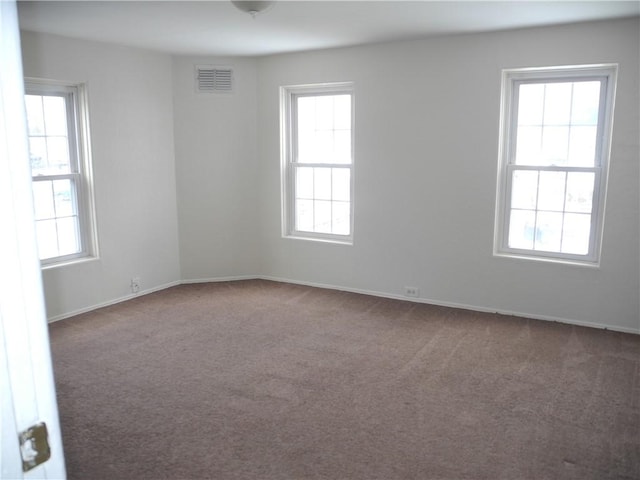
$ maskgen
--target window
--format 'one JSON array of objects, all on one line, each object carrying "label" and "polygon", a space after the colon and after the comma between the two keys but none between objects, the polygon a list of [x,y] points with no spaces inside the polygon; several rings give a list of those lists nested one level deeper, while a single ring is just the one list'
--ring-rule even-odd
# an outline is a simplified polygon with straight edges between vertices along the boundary
[{"label": "window", "polygon": [[43,266],[55,264],[94,255],[95,249],[90,181],[90,171],[86,106],[83,87],[79,85],[66,85],[36,80],[27,80],[25,87],[25,100],[28,128],[28,135],[37,238],[40,258]]},{"label": "window", "polygon": [[496,220],[495,253],[504,255],[589,264],[598,264],[603,225],[604,205],[616,75],[616,65],[588,66],[509,70],[503,71],[500,163]]},{"label": "window", "polygon": [[284,236],[347,243],[353,243],[353,93],[352,84],[336,84],[295,87],[282,87],[281,92],[281,104],[283,168],[283,232]]}]

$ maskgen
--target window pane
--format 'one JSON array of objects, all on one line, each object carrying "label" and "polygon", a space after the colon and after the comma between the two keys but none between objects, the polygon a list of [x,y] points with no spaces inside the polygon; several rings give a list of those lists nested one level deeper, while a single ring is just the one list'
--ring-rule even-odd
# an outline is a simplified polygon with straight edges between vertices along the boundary
[{"label": "window pane", "polygon": [[562,232],[562,221],[563,217],[562,213],[550,212],[538,212],[536,220],[536,232],[534,246],[535,250],[556,252],[560,251]]},{"label": "window pane", "polygon": [[32,185],[33,189],[34,207],[35,220],[51,219],[55,217],[54,196],[53,194],[52,181],[34,181]]},{"label": "window pane", "polygon": [[522,165],[541,165],[542,127],[518,127],[517,136],[516,158],[515,163]]},{"label": "window pane", "polygon": [[46,141],[45,137],[29,137],[29,150],[31,167],[33,176],[46,174],[48,169],[47,150]]},{"label": "window pane", "polygon": [[544,125],[567,125],[570,123],[572,83],[551,83],[545,84],[544,119]]},{"label": "window pane", "polygon": [[334,133],[334,150],[333,163],[343,164],[347,164],[351,163],[352,150],[351,141],[351,131],[345,130],[336,130]]},{"label": "window pane", "polygon": [[569,127],[549,127],[545,126],[543,129],[542,142],[542,157],[543,155],[545,165],[563,165],[567,163],[569,140]]},{"label": "window pane", "polygon": [[334,128],[338,130],[351,130],[351,95],[337,95],[333,96],[334,102]]},{"label": "window pane", "polygon": [[25,95],[25,103],[28,126],[28,134],[33,136],[36,135],[44,135],[45,131],[44,124],[44,118],[42,102],[42,97],[38,95]]},{"label": "window pane", "polygon": [[535,212],[527,210],[512,210],[510,215],[509,228],[508,245],[510,248],[531,249],[533,248],[533,244],[535,224]]},{"label": "window pane", "polygon": [[318,130],[333,130],[333,96],[319,96],[315,98],[316,126],[314,127]]},{"label": "window pane", "polygon": [[44,96],[43,99],[44,113],[45,127],[47,136],[67,136],[67,124],[65,100],[64,97],[56,96]]},{"label": "window pane", "polygon": [[538,180],[538,171],[527,171],[517,170],[513,172],[511,207],[518,209],[535,209],[537,202]]},{"label": "window pane", "polygon": [[60,180],[52,181],[55,201],[55,212],[57,217],[71,216],[76,214],[75,202],[74,201],[75,196],[71,180],[66,179],[64,180]]},{"label": "window pane", "polygon": [[578,126],[576,127],[571,127],[569,142],[568,164],[572,166],[585,166],[589,167],[594,166],[596,145],[597,127],[585,126]]},{"label": "window pane", "polygon": [[586,255],[589,250],[590,230],[591,216],[587,214],[579,214],[567,213],[564,217],[564,222],[562,248],[563,253]]},{"label": "window pane", "polygon": [[57,219],[57,227],[59,255],[68,255],[80,252],[80,247],[78,233],[77,217],[67,217]]},{"label": "window pane", "polygon": [[574,83],[571,121],[572,125],[589,125],[593,126],[597,125],[598,119],[599,106],[601,82],[597,81],[591,82],[578,82]]},{"label": "window pane", "polygon": [[538,195],[538,210],[563,211],[564,207],[565,193],[565,184],[566,172],[559,172],[541,171],[540,175]]},{"label": "window pane", "polygon": [[314,163],[316,160],[317,153],[314,149],[315,141],[315,135],[312,131],[310,134],[307,132],[300,132],[298,137],[297,152],[297,163]]},{"label": "window pane", "polygon": [[47,147],[49,166],[52,174],[65,173],[71,173],[68,146],[68,142],[66,137],[47,137]]},{"label": "window pane", "polygon": [[593,192],[595,179],[594,173],[588,172],[570,172],[567,177],[566,200],[565,210],[569,212],[586,213],[591,213],[592,209]]},{"label": "window pane", "polygon": [[346,168],[334,168],[332,171],[332,199],[349,202],[350,200],[350,170]]},{"label": "window pane", "polygon": [[314,231],[320,233],[332,233],[331,202],[322,200],[315,200],[314,203]]},{"label": "window pane", "polygon": [[57,245],[56,220],[43,220],[41,221],[36,221],[36,230],[39,254],[40,259],[45,259],[54,257],[59,255]]},{"label": "window pane", "polygon": [[332,233],[336,234],[345,235],[349,235],[350,231],[350,204],[347,202],[333,202],[332,227]]},{"label": "window pane", "polygon": [[542,125],[543,116],[544,94],[544,84],[522,84],[519,89],[518,118],[518,125],[527,125],[538,126]]},{"label": "window pane", "polygon": [[314,198],[321,200],[331,200],[331,168],[314,168]]},{"label": "window pane", "polygon": [[313,199],[313,168],[309,167],[298,167],[295,169],[296,175],[296,198]]},{"label": "window pane", "polygon": [[313,232],[313,200],[296,200],[295,205],[295,229],[299,231]]},{"label": "window pane", "polygon": [[297,101],[297,152],[298,156],[297,161],[306,163],[313,162],[315,157],[314,145],[315,143],[315,118],[314,97],[300,97]]},{"label": "window pane", "polygon": [[312,158],[314,158],[314,162],[321,163],[333,163],[334,151],[334,143],[333,132],[329,130],[317,130],[314,135],[313,144],[314,154]]}]

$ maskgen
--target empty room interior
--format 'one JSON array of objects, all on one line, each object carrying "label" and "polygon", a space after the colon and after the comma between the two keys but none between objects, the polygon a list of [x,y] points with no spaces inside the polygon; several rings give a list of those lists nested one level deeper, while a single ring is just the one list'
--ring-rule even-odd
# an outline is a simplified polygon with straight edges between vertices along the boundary
[{"label": "empty room interior", "polygon": [[640,478],[640,4],[636,2],[367,2],[100,2],[17,2],[37,238],[67,476],[71,478],[441,479]]}]

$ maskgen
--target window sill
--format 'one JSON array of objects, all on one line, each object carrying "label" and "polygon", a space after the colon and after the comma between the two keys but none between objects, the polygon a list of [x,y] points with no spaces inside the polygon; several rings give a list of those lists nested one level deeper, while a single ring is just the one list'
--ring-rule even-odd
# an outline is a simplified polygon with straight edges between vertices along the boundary
[{"label": "window sill", "polygon": [[520,260],[544,263],[556,264],[569,266],[582,267],[592,269],[599,269],[600,265],[599,262],[585,261],[542,256],[527,255],[508,252],[494,252],[493,257]]},{"label": "window sill", "polygon": [[308,241],[315,242],[333,244],[340,245],[353,246],[353,240],[349,238],[344,240],[340,239],[330,238],[324,238],[308,236],[300,235],[283,235],[282,238],[287,239]]},{"label": "window sill", "polygon": [[58,262],[45,264],[41,264],[41,270],[49,270],[53,269],[81,264],[88,263],[99,260],[99,257],[95,256],[83,256],[85,257],[76,258],[62,261]]}]

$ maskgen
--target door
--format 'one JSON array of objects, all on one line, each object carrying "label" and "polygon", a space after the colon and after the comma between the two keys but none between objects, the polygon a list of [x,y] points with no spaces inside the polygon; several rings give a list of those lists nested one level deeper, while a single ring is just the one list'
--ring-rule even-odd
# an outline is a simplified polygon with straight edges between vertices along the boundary
[{"label": "door", "polygon": [[0,56],[2,63],[0,70],[0,398],[2,402],[0,424],[0,479],[62,479],[66,477],[53,377],[39,261],[37,251],[33,213],[29,159],[27,146],[23,80],[17,11],[15,1],[0,0]]}]

